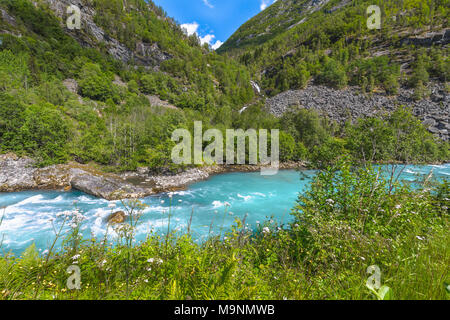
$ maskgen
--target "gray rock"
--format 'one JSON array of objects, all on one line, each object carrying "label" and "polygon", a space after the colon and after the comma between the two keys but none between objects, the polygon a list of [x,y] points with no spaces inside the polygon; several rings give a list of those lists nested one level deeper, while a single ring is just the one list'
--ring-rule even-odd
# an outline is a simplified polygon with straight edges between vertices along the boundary
[{"label": "gray rock", "polygon": [[66,28],[66,32],[78,41],[82,45],[86,47],[97,47],[100,43],[106,47],[107,51],[112,57],[125,63],[132,61],[147,67],[158,67],[164,61],[172,58],[171,55],[161,50],[157,43],[150,44],[138,43],[135,51],[131,50],[116,39],[107,34],[104,30],[95,23],[94,19],[96,12],[86,1],[78,0],[43,0],[48,3],[50,8],[61,20],[62,25],[65,25],[66,19],[68,18],[67,9],[72,4],[78,6],[81,12],[81,30],[70,30]]},{"label": "gray rock", "polygon": [[434,127],[442,129],[447,128],[449,122],[450,100],[450,95],[447,94],[443,84],[439,83],[431,83],[429,85],[432,95],[430,99],[426,99],[419,101],[414,101],[413,96],[413,90],[405,88],[401,88],[398,95],[394,97],[388,96],[383,93],[375,93],[371,95],[363,95],[358,87],[350,87],[344,90],[337,90],[323,86],[310,86],[302,90],[292,90],[281,93],[271,98],[266,100],[266,108],[274,115],[279,117],[293,106],[298,107],[317,110],[321,114],[339,123],[343,123],[349,119],[353,121],[360,118],[385,114],[394,111],[398,106],[402,105],[411,107],[413,114],[430,126],[429,130],[443,140],[449,140],[449,136],[448,131],[431,129]]}]

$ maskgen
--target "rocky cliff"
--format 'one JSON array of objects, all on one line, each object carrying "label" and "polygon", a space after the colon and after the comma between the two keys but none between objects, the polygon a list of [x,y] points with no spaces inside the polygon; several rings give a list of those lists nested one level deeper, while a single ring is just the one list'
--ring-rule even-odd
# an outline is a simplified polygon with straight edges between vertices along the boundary
[{"label": "rocky cliff", "polygon": [[[106,48],[108,53],[116,59],[126,63],[131,62],[148,67],[158,68],[162,62],[172,58],[170,54],[160,49],[158,43],[147,44],[141,41],[136,44],[136,48],[132,50],[107,33],[95,23],[96,10],[82,0],[41,0],[47,2],[49,7],[61,21],[61,25],[63,26],[65,31],[78,41],[82,46],[96,48],[100,44]],[[66,21],[69,16],[66,9],[73,4],[81,9],[81,30],[71,30],[66,27]]]}]

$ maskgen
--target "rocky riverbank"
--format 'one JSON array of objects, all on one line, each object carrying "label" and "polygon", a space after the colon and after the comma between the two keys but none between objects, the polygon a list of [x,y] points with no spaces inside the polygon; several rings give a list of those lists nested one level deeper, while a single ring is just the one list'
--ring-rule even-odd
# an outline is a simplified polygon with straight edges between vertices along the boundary
[{"label": "rocky riverbank", "polygon": [[362,117],[373,116],[393,112],[400,105],[411,107],[413,114],[423,121],[431,133],[444,140],[449,140],[450,136],[450,124],[449,119],[450,101],[450,97],[444,84],[440,83],[430,83],[429,87],[431,94],[429,98],[418,101],[413,100],[413,90],[406,88],[400,88],[398,96],[388,96],[383,92],[376,92],[370,95],[366,94],[362,94],[358,87],[349,87],[344,90],[337,90],[323,86],[317,86],[313,85],[301,90],[292,90],[281,93],[271,98],[266,100],[266,106],[269,111],[276,116],[280,116],[287,111],[291,107],[296,106],[308,109],[313,109],[333,120],[342,123],[349,119],[355,120]]},{"label": "rocky riverbank", "polygon": [[[16,192],[30,190],[60,190],[69,191],[73,189],[81,191],[94,196],[108,200],[115,200],[123,198],[140,198],[159,193],[178,190],[186,188],[189,184],[209,178],[211,175],[235,171],[244,172],[260,171],[261,166],[242,165],[228,166],[212,166],[197,168],[192,168],[174,175],[153,175],[143,167],[136,172],[129,172],[121,174],[105,173],[91,166],[79,164],[74,162],[42,168],[35,168],[35,160],[26,157],[20,158],[13,154],[0,155],[0,192]],[[301,169],[305,167],[303,163],[290,162],[281,164],[279,169]]]}]

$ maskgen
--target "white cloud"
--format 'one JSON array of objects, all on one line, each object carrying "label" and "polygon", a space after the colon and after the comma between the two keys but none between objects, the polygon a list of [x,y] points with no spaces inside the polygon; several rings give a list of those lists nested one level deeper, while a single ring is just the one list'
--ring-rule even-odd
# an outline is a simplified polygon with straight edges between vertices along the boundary
[{"label": "white cloud", "polygon": [[261,11],[265,10],[268,6],[276,2],[278,0],[261,0],[260,9]]},{"label": "white cloud", "polygon": [[185,30],[188,36],[193,35],[191,34],[197,33],[198,27],[199,29],[199,24],[195,22],[191,23],[181,24],[181,28]]},{"label": "white cloud", "polygon": [[210,8],[214,8],[214,6],[208,1],[210,0],[202,0],[205,5]]},{"label": "white cloud", "polygon": [[219,48],[223,43],[222,41],[218,40],[217,39],[215,43],[213,43],[214,38],[215,40],[215,35],[213,34],[208,34],[202,37],[198,35],[199,24],[195,22],[191,22],[193,23],[189,23],[181,24],[181,28],[185,30],[186,34],[190,36],[191,35],[196,34],[199,38],[202,45],[206,43],[208,43],[211,47],[211,48],[215,50]]},{"label": "white cloud", "polygon": [[215,42],[216,43],[211,46],[213,50],[217,50],[218,48],[222,46],[223,42],[219,40],[218,40]]}]

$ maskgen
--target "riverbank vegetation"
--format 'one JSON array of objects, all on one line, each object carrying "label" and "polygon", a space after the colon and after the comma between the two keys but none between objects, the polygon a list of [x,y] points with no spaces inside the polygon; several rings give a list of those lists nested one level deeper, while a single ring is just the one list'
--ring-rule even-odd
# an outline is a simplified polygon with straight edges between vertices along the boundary
[{"label": "riverbank vegetation", "polygon": [[[6,253],[0,257],[0,298],[7,299],[376,299],[375,294],[366,286],[371,275],[367,273],[367,268],[374,265],[380,268],[381,284],[392,289],[384,299],[448,299],[450,279],[448,267],[450,260],[449,216],[450,188],[448,181],[438,185],[430,175],[414,186],[398,182],[393,175],[384,175],[374,167],[354,166],[346,160],[319,173],[311,184],[307,192],[299,196],[297,206],[291,211],[296,220],[288,225],[280,225],[271,219],[254,229],[247,226],[245,217],[236,220],[233,229],[199,244],[192,239],[189,228],[182,234],[170,230],[170,212],[168,216],[168,232],[163,235],[149,234],[145,242],[134,243],[134,231],[144,208],[138,200],[127,201],[128,223],[110,228],[117,232],[116,245],[102,239],[81,239],[78,233],[83,222],[81,211],[59,215],[55,221],[55,233],[65,224],[71,225],[69,234],[59,234],[64,240],[62,249],[51,247],[41,256],[33,245],[19,257]],[[81,271],[80,290],[69,290],[67,286],[67,267],[77,264]]]}]

